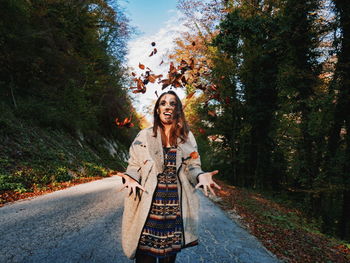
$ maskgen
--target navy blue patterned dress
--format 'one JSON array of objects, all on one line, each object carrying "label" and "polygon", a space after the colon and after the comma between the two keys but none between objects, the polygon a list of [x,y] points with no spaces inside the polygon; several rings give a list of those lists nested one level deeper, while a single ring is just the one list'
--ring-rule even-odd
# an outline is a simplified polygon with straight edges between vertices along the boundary
[{"label": "navy blue patterned dress", "polygon": [[183,237],[183,229],[178,192],[178,185],[176,171],[176,159],[177,147],[163,147],[164,153],[164,161],[165,167],[163,173],[158,174],[158,181],[153,198],[151,208],[140,238],[138,248],[139,253],[147,254],[159,258],[165,257],[180,251]]}]

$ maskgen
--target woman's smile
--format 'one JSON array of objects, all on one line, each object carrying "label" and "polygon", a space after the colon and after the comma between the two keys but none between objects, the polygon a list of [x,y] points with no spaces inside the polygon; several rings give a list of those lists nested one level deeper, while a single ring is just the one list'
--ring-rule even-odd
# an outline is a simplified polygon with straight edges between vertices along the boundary
[{"label": "woman's smile", "polygon": [[159,116],[162,123],[166,125],[171,124],[174,120],[174,111],[176,107],[176,98],[174,95],[170,94],[167,94],[163,96],[159,104]]}]

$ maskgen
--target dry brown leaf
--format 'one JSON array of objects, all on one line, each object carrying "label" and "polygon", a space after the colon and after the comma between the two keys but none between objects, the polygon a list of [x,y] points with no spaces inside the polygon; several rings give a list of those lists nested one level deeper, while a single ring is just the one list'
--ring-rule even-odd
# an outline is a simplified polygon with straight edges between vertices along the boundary
[{"label": "dry brown leaf", "polygon": [[215,111],[208,111],[208,114],[214,117],[216,117],[217,116]]},{"label": "dry brown leaf", "polygon": [[156,76],[153,74],[151,74],[148,78],[148,79],[151,83],[155,83],[156,79]]},{"label": "dry brown leaf", "polygon": [[195,93],[195,91],[190,93],[186,96],[186,98],[187,100],[191,99]]},{"label": "dry brown leaf", "polygon": [[143,70],[145,69],[145,66],[143,64],[139,63],[139,68]]}]

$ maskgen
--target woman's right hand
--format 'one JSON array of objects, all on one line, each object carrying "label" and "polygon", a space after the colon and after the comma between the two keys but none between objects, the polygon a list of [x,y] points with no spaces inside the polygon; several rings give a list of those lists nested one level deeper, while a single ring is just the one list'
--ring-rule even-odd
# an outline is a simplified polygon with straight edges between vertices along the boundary
[{"label": "woman's right hand", "polygon": [[121,190],[125,189],[124,188],[128,188],[129,196],[132,194],[137,192],[137,188],[138,188],[146,192],[147,192],[142,185],[141,185],[135,180],[129,176],[123,173],[118,172],[117,175],[122,177],[123,179],[124,177],[125,182],[123,187]]}]

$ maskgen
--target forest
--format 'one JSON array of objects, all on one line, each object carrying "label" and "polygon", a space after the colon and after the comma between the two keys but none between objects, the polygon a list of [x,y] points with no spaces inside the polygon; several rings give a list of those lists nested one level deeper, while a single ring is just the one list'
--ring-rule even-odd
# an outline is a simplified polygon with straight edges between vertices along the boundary
[{"label": "forest", "polygon": [[[320,224],[322,232],[350,242],[350,5],[344,0],[237,0],[178,0],[178,7],[185,17],[189,30],[176,40],[176,47],[169,56],[172,65],[189,65],[186,77],[177,83],[164,79],[159,81],[169,88],[186,90],[186,116],[202,152],[202,164],[205,170],[219,169],[222,177],[228,184],[260,192],[273,197],[278,197],[304,210]],[[0,129],[3,146],[16,137],[17,130],[10,123],[9,116],[18,123],[24,122],[51,130],[61,130],[76,138],[83,135],[94,150],[99,143],[96,137],[107,137],[119,142],[126,148],[142,126],[140,115],[134,108],[130,89],[132,76],[126,66],[127,42],[134,30],[130,25],[129,20],[116,1],[108,0],[75,1],[71,0],[2,0],[0,4]],[[0,150],[0,191],[12,189],[11,184],[18,167],[11,149]],[[116,127],[115,118],[130,120],[132,124]],[[113,165],[113,158],[101,166],[119,169],[123,166]]]},{"label": "forest", "polygon": [[[177,40],[177,48],[172,55],[178,61],[195,58],[201,75],[186,85],[190,100],[187,115],[208,154],[204,162],[210,167],[219,167],[226,180],[233,185],[266,192],[274,196],[281,195],[295,201],[295,206],[302,203],[310,215],[319,219],[324,232],[334,234],[346,240],[350,239],[350,140],[349,136],[350,120],[350,10],[345,1],[300,1],[296,0],[276,1],[211,1],[210,5],[198,1],[179,1],[179,7],[189,20],[188,24],[193,30]],[[201,95],[191,98],[193,91]]]}]

